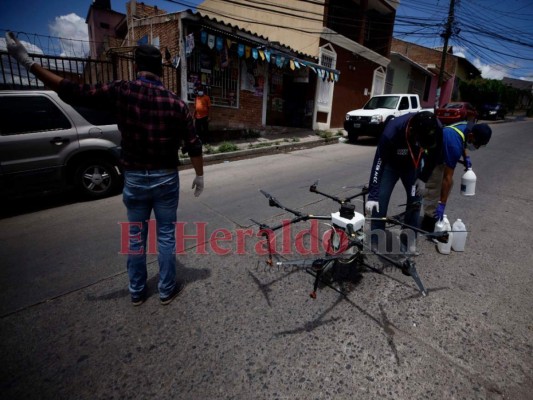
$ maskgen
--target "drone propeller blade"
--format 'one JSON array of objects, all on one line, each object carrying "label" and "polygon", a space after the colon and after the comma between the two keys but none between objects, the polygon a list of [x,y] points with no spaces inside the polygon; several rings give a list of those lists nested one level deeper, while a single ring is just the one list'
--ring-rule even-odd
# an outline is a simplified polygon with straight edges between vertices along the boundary
[{"label": "drone propeller blade", "polygon": [[261,189],[259,191],[269,200],[269,204],[272,208],[273,207],[283,208],[280,202],[274,197]]}]

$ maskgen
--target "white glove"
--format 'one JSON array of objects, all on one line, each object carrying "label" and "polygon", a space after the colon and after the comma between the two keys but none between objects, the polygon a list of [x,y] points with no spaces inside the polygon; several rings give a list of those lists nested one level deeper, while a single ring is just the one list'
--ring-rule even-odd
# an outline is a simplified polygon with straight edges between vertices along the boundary
[{"label": "white glove", "polygon": [[6,43],[7,49],[10,55],[17,60],[19,64],[23,66],[28,70],[30,70],[31,66],[35,63],[29,56],[26,49],[22,43],[18,40],[12,32],[6,32]]},{"label": "white glove", "polygon": [[370,200],[366,202],[366,206],[365,207],[368,214],[371,214],[373,209],[375,208],[377,213],[378,211],[379,213],[379,202],[377,201],[370,201]]},{"label": "white glove", "polygon": [[415,192],[417,196],[422,196],[425,194],[426,190],[426,183],[419,179],[417,179],[415,183],[416,191],[417,192]]},{"label": "white glove", "polygon": [[204,181],[203,176],[196,176],[192,184],[192,189],[196,189],[195,190],[194,194],[196,198],[197,197],[201,194],[204,188]]}]

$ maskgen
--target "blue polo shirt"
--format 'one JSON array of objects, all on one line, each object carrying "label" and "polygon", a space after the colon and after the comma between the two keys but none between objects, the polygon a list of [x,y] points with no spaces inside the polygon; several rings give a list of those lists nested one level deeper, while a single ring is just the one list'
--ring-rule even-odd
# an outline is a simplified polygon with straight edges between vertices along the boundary
[{"label": "blue polo shirt", "polygon": [[[468,131],[466,122],[452,125],[454,128],[447,126],[443,128],[443,148],[439,164],[445,163],[450,168],[455,169],[457,163],[461,158],[463,154],[465,141]],[[463,134],[463,138],[460,134],[457,130],[461,131]]]}]

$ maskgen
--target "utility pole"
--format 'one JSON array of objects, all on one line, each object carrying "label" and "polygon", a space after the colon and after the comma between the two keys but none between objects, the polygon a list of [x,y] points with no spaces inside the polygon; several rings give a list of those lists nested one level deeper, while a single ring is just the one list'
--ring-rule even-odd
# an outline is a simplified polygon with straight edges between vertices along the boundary
[{"label": "utility pole", "polygon": [[455,0],[450,0],[449,10],[448,17],[444,33],[441,35],[444,39],[444,45],[442,53],[440,71],[439,70],[438,85],[436,94],[435,105],[435,109],[439,107],[440,98],[443,81],[445,65],[449,39],[451,37],[454,21],[454,16]]}]

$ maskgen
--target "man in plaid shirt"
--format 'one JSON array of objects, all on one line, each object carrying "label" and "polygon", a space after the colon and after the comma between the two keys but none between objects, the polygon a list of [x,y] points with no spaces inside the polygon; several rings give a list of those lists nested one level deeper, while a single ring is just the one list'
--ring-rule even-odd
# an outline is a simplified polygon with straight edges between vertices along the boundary
[{"label": "man in plaid shirt", "polygon": [[127,265],[130,292],[133,305],[141,305],[147,298],[146,246],[149,220],[153,209],[157,225],[158,257],[160,276],[158,287],[161,305],[169,304],[181,291],[183,285],[176,282],[175,229],[179,197],[178,150],[188,154],[196,174],[192,185],[196,197],[200,195],[204,187],[203,176],[202,144],[195,132],[193,121],[186,104],[176,95],[165,88],[159,78],[162,74],[161,52],[156,48],[148,45],[138,46],[135,50],[135,64],[138,75],[134,81],[116,81],[100,86],[79,85],[62,78],[33,61],[24,47],[10,31],[6,35],[6,42],[9,53],[47,86],[57,92],[64,101],[73,104],[113,110],[117,118],[117,124],[122,136],[122,152],[121,157],[124,173],[123,201],[127,209],[129,225],[129,243]]}]

